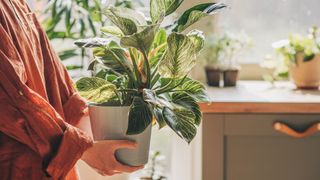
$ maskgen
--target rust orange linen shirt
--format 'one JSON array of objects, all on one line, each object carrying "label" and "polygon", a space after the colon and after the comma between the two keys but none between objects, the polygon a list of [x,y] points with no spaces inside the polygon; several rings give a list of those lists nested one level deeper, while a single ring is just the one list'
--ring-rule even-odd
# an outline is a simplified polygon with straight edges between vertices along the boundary
[{"label": "rust orange linen shirt", "polygon": [[74,126],[85,113],[86,109],[86,102],[77,94],[72,85],[72,81],[50,45],[45,33],[41,28],[34,14],[30,10],[24,0],[0,0],[0,180],[21,180],[64,179],[77,179],[75,172],[74,166],[85,150],[92,145],[92,140],[84,133],[79,129]]}]

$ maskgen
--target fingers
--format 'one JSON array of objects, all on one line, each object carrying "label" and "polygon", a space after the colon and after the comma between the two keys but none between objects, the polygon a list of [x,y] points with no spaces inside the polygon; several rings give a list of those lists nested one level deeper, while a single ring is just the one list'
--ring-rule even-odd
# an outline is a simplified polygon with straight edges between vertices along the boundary
[{"label": "fingers", "polygon": [[107,170],[103,171],[101,170],[96,170],[100,175],[105,176],[112,176],[116,174],[120,174],[123,173],[119,171]]},{"label": "fingers", "polygon": [[120,163],[117,163],[115,168],[116,168],[117,171],[125,172],[130,173],[144,168],[143,164],[142,166],[127,166]]},{"label": "fingers", "polygon": [[131,149],[133,149],[137,148],[137,143],[132,141],[124,140],[115,140],[113,146],[114,149],[116,150],[122,148]]}]

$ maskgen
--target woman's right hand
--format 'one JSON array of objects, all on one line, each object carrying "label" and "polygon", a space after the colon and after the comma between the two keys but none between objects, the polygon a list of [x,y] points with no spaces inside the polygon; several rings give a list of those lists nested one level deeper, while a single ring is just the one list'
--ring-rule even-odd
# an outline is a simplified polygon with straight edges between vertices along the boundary
[{"label": "woman's right hand", "polygon": [[137,166],[133,167],[131,166],[127,166],[122,164],[116,160],[115,155],[116,150],[123,148],[131,149],[135,149],[138,145],[134,142],[125,140],[103,140],[105,141],[100,141],[94,142],[93,146],[86,151],[84,153],[81,159],[85,161],[88,165],[94,169],[100,174],[106,176],[106,175],[111,176],[115,174],[125,172],[130,173],[138,170],[143,168],[145,166]]}]

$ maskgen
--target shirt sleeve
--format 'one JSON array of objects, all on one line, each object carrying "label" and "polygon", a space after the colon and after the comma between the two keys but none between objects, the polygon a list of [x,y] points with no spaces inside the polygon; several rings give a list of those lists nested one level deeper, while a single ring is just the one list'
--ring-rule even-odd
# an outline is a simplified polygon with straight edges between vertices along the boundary
[{"label": "shirt sleeve", "polygon": [[[43,167],[47,174],[55,179],[63,178],[69,172],[86,149],[93,145],[92,139],[79,129],[64,121],[61,115],[44,99],[38,94],[31,89],[22,81],[24,68],[19,55],[4,28],[0,24],[0,35],[1,39],[0,48],[0,95],[1,99],[0,104],[0,131],[22,143],[25,144],[43,158]],[[68,108],[80,102],[80,104],[76,111],[80,109],[85,109],[84,101],[78,96],[72,88],[66,88],[66,93],[61,95],[67,112],[70,113],[65,117],[78,116],[74,119],[79,119],[81,115],[79,112],[67,111]],[[68,79],[59,83],[66,83],[59,88],[65,88],[62,86],[72,86]]]},{"label": "shirt sleeve", "polygon": [[46,72],[54,73],[56,75],[53,77],[57,78],[57,83],[56,85],[59,89],[61,101],[63,105],[63,112],[65,121],[73,125],[75,125],[79,122],[80,118],[87,114],[88,112],[86,100],[79,95],[75,89],[74,84],[65,67],[57,55],[54,51],[45,33],[38,23],[37,25],[41,44],[42,44],[42,54],[44,59],[51,59],[51,66],[46,66],[45,69]]},{"label": "shirt sleeve", "polygon": [[36,26],[39,34],[39,38],[43,57],[46,60],[50,60],[50,62],[45,62],[45,72],[50,72],[52,78],[52,73],[57,80],[55,87],[59,87],[59,95],[61,99],[63,106],[63,113],[65,121],[73,125],[75,125],[79,122],[80,118],[88,113],[87,105],[86,104],[86,100],[79,95],[75,89],[74,84],[65,67],[55,52],[45,32],[38,21],[34,21]]}]

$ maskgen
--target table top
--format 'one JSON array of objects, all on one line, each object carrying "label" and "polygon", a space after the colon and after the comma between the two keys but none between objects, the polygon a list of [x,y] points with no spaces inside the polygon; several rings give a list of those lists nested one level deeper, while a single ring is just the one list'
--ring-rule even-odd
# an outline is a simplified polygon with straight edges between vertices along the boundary
[{"label": "table top", "polygon": [[320,113],[320,91],[316,90],[299,90],[290,82],[277,82],[273,85],[270,83],[262,81],[239,81],[237,87],[218,88],[208,87],[207,89],[208,93],[212,100],[212,103],[202,103],[201,108],[204,113]]}]

